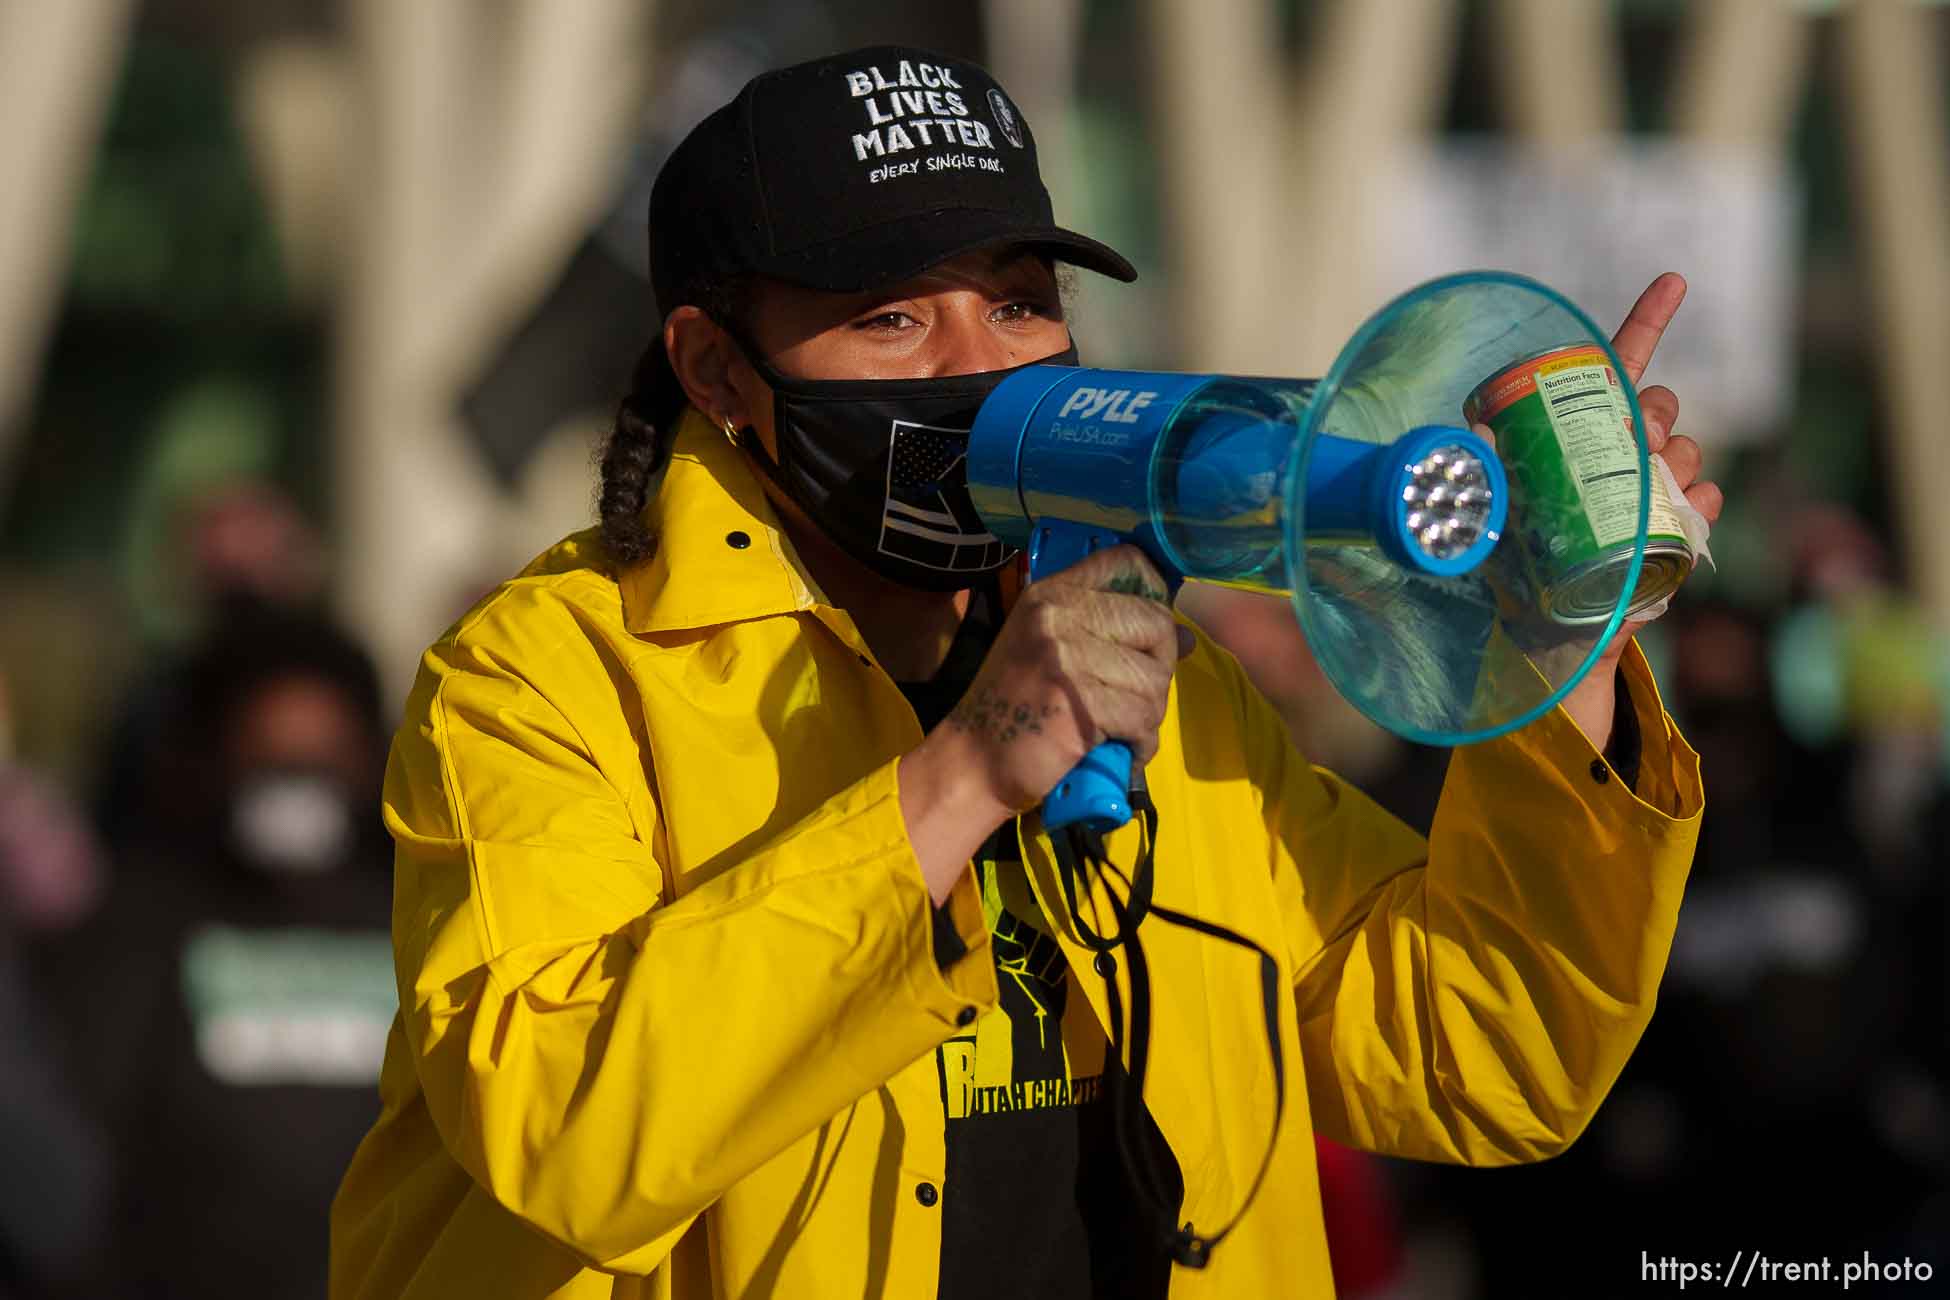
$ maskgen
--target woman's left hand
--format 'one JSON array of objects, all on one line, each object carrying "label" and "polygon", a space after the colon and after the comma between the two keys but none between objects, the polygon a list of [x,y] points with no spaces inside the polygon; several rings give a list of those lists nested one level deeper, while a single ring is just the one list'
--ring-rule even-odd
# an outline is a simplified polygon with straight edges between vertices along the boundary
[{"label": "woman's left hand", "polygon": [[[1718,519],[1725,502],[1719,485],[1702,477],[1703,453],[1697,441],[1673,432],[1681,409],[1678,396],[1668,387],[1654,386],[1638,390],[1648,451],[1662,455],[1689,502],[1710,524]],[[1663,334],[1684,299],[1688,285],[1680,274],[1668,272],[1655,279],[1637,300],[1611,343],[1631,381],[1635,386],[1649,364]],[[1610,735],[1615,696],[1614,676],[1620,659],[1631,640],[1650,620],[1626,621],[1585,678],[1564,700],[1564,707],[1599,749],[1603,749]]]},{"label": "woman's left hand", "polygon": [[[1710,524],[1718,520],[1724,504],[1723,492],[1715,482],[1701,477],[1704,457],[1697,441],[1673,431],[1680,413],[1679,397],[1668,387],[1654,386],[1639,390],[1639,401],[1645,424],[1644,433],[1649,453],[1661,454],[1690,503]],[[1625,369],[1626,376],[1635,386],[1648,366],[1664,332],[1686,296],[1687,284],[1681,275],[1668,271],[1657,278],[1639,297],[1611,343]],[[1623,623],[1619,636],[1608,647],[1599,664],[1615,664],[1630,639],[1651,620],[1640,620]]]}]

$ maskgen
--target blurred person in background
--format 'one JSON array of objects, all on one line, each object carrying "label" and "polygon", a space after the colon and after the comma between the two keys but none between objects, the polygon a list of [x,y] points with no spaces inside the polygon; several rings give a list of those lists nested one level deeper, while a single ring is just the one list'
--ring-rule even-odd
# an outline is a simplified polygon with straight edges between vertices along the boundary
[{"label": "blurred person in background", "polygon": [[31,1295],[71,1274],[100,1239],[108,1208],[109,1154],[103,1133],[78,1102],[53,1050],[54,1036],[30,973],[35,952],[81,923],[99,901],[107,880],[100,848],[80,811],[46,778],[18,761],[13,751],[6,679],[0,676],[0,1296]]},{"label": "blurred person in background", "polygon": [[1755,869],[1780,860],[1782,853],[1811,852],[1817,840],[1836,836],[1834,772],[1825,769],[1787,733],[1775,708],[1768,663],[1769,619],[1731,604],[1710,601],[1685,605],[1665,626],[1673,651],[1672,695],[1675,713],[1682,717],[1703,763],[1716,759],[1715,807],[1702,826],[1700,860],[1722,873]]},{"label": "blurred person in background", "polygon": [[1878,879],[1897,889],[1925,887],[1944,862],[1944,840],[1937,834],[1950,766],[1945,740],[1950,731],[1950,646],[1919,602],[1895,583],[1888,549],[1860,517],[1833,505],[1808,505],[1796,512],[1780,540],[1792,556],[1796,603],[1777,629],[1769,658],[1779,706],[1802,741],[1828,751],[1846,774],[1838,779],[1850,831],[1868,855],[1868,866]]},{"label": "blurred person in background", "polygon": [[390,887],[385,840],[374,813],[384,744],[377,678],[366,654],[328,622],[234,595],[180,663],[178,705],[158,739],[148,781],[172,815],[135,822],[124,838],[116,884],[101,911],[50,960],[47,984],[83,1094],[113,1141],[118,1167],[114,1221],[79,1292],[123,1296],[313,1296],[325,1294],[327,1212],[339,1171],[375,1112],[372,1090],[395,997],[387,933]]},{"label": "blurred person in background", "polygon": [[[1469,1223],[1487,1295],[1524,1292],[1542,1270],[1586,1268],[1595,1259],[1637,1260],[1653,1223],[1660,1253],[1708,1259],[1730,1240],[1790,1258],[1835,1246],[1940,1260],[1915,1209],[1942,1196],[1950,1147],[1950,1096],[1946,1096],[1942,852],[1946,831],[1941,798],[1914,806],[1902,838],[1933,837],[1937,864],[1922,881],[1879,868],[1883,837],[1848,812],[1861,761],[1853,746],[1808,747],[1781,720],[1769,660],[1778,624],[1768,616],[1721,600],[1680,601],[1665,621],[1674,661],[1669,700],[1716,780],[1656,1016],[1584,1143],[1548,1167],[1499,1174],[1491,1193],[1476,1199],[1453,1177],[1439,1184]],[[1872,551],[1854,549],[1866,531],[1849,540],[1829,534],[1851,572]],[[1630,1296],[1645,1289],[1634,1273],[1589,1294]]]},{"label": "blurred person in background", "polygon": [[207,491],[185,504],[178,545],[187,563],[192,599],[204,610],[226,594],[245,593],[273,605],[301,609],[319,599],[326,577],[321,539],[285,491],[263,480],[237,480]]},{"label": "blurred person in background", "polygon": [[[1649,1016],[1698,825],[1699,773],[1627,637],[1555,715],[1456,757],[1430,842],[1299,756],[1236,662],[1170,615],[1162,581],[1136,549],[1120,546],[1029,586],[967,502],[957,432],[1009,368],[1075,358],[1053,262],[1133,276],[1111,249],[1053,225],[1027,125],[985,71],[920,51],[876,47],[765,75],[704,122],[667,162],[650,200],[652,275],[663,321],[604,455],[601,527],[568,537],[464,618],[427,653],[387,770],[385,813],[397,844],[396,950],[401,1004],[382,1079],[383,1115],[354,1158],[333,1211],[334,1293],[343,1296],[1111,1296],[1324,1294],[1332,1289],[1313,1137],[1427,1158],[1502,1164],[1556,1152],[1585,1126]],[[1156,856],[1133,825],[1106,851],[1156,866],[1151,920],[1131,943],[1091,946],[1081,927],[1131,918],[1098,877],[1072,883],[1029,812],[1091,745],[1115,734],[1148,766]],[[1618,341],[1637,376],[1684,290],[1666,276],[1641,297]],[[1698,447],[1669,433],[1678,399],[1648,388],[1644,405],[1683,485],[1698,476]],[[1120,1006],[1132,1007],[1131,1065],[1119,1060]],[[1718,489],[1697,483],[1693,499],[1716,516]],[[1215,930],[1157,920],[1181,907]]]},{"label": "blurred person in background", "polygon": [[163,509],[166,517],[153,542],[163,552],[148,561],[173,593],[169,618],[155,617],[160,628],[177,630],[173,636],[160,634],[148,648],[148,665],[127,689],[111,721],[94,792],[95,820],[108,844],[119,849],[131,834],[184,810],[151,778],[170,769],[159,748],[182,721],[175,716],[185,708],[186,648],[198,634],[222,626],[227,609],[241,604],[308,612],[321,600],[327,571],[322,539],[287,492],[261,477],[239,476],[199,484]]},{"label": "blurred person in background", "polygon": [[18,934],[51,934],[68,930],[85,919],[99,901],[107,883],[107,868],[95,836],[64,793],[20,759],[13,744],[11,696],[5,675],[0,675],[0,898],[5,900],[0,916]]}]

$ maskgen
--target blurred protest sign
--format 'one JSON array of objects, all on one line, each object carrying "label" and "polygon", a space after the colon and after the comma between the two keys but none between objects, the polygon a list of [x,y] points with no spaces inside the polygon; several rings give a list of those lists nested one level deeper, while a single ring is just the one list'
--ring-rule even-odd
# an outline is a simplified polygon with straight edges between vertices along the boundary
[{"label": "blurred protest sign", "polygon": [[1385,190],[1391,199],[1376,212],[1375,269],[1382,294],[1394,294],[1432,276],[1486,266],[1532,275],[1564,293],[1610,330],[1619,324],[1639,292],[1664,270],[1686,275],[1690,292],[1646,378],[1683,394],[1686,431],[1715,447],[1762,439],[1780,431],[1793,393],[1800,203],[1796,180],[1783,159],[1754,150],[1703,147],[1674,141],[1594,141],[1584,146],[1537,153],[1485,140],[1448,143],[1399,154]]}]

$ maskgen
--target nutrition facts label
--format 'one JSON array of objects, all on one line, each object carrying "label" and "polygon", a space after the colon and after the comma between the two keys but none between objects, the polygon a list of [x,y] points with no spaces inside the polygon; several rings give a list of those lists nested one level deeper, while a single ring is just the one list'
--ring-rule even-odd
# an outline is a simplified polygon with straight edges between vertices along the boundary
[{"label": "nutrition facts label", "polygon": [[[1579,492],[1599,549],[1633,541],[1639,504],[1639,465],[1636,442],[1630,432],[1630,409],[1622,386],[1610,364],[1593,364],[1581,358],[1568,358],[1539,366],[1535,375],[1537,390]],[[1667,498],[1663,483],[1656,474],[1651,477],[1651,500],[1647,531],[1649,536],[1683,537],[1681,526]]]}]

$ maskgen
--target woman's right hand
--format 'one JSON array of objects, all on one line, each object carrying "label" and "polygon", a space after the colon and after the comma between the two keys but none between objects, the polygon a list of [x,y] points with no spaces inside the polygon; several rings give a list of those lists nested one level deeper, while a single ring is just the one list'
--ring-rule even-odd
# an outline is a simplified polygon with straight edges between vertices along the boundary
[{"label": "woman's right hand", "polygon": [[902,805],[911,837],[937,902],[945,897],[963,864],[995,827],[1015,813],[1035,806],[1095,746],[1111,738],[1129,744],[1140,766],[1155,754],[1176,662],[1191,652],[1195,638],[1171,616],[1165,581],[1139,549],[1128,544],[1098,552],[1023,589],[970,687],[953,712],[901,764]]}]

